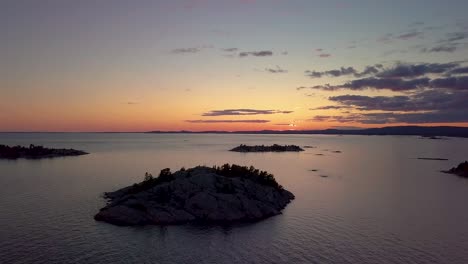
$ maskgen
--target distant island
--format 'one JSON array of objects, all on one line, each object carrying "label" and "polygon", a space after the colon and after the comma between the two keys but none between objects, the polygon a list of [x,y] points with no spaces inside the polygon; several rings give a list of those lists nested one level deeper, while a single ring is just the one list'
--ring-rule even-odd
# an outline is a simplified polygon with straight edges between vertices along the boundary
[{"label": "distant island", "polygon": [[196,131],[151,131],[145,133],[207,133],[226,134],[224,133],[233,134],[313,134],[336,135],[397,135],[420,136],[433,139],[439,139],[436,137],[463,137],[468,138],[468,127],[442,126],[390,126],[386,127],[361,129],[336,129],[314,130],[283,130],[279,131],[275,130],[245,131]]},{"label": "distant island", "polygon": [[28,147],[16,146],[11,147],[6,145],[0,145],[0,159],[16,159],[21,158],[30,159],[53,158],[57,157],[85,155],[89,153],[83,151],[72,149],[60,149],[46,148],[42,146],[36,146],[32,144]]},{"label": "distant island", "polygon": [[445,173],[454,174],[463,177],[468,178],[468,161],[464,161],[466,162],[461,163],[456,167],[449,169],[451,170],[445,171],[441,171]]},{"label": "distant island", "polygon": [[103,221],[117,225],[144,225],[151,224],[155,225],[178,224],[190,222],[215,223],[223,223],[243,221],[255,221],[279,214],[284,207],[295,198],[293,194],[277,183],[273,175],[264,171],[260,171],[252,166],[248,167],[226,164],[220,167],[211,167],[200,166],[188,169],[183,169],[171,174],[170,169],[163,169],[157,178],[146,172],[144,181],[116,191],[105,193],[104,197],[109,199],[109,203],[96,214],[94,220]]},{"label": "distant island", "polygon": [[300,146],[292,145],[281,145],[275,144],[270,146],[258,145],[251,146],[242,144],[238,146],[230,150],[230,151],[239,152],[296,152],[303,151],[305,150],[299,147]]}]

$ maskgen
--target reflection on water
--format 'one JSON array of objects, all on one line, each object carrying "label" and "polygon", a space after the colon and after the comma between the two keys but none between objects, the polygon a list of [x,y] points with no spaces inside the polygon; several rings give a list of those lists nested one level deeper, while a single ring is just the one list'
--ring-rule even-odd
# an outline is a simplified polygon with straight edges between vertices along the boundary
[{"label": "reflection on water", "polygon": [[[452,167],[467,159],[468,139],[434,140],[395,136],[251,135],[131,134],[25,134],[0,134],[0,144],[45,145],[49,147],[69,147],[92,152],[86,156],[40,160],[0,161],[0,263],[149,263],[429,263],[468,263],[468,211],[465,204],[468,199],[468,180],[438,172]],[[93,216],[105,203],[100,194],[142,180],[145,172],[157,173],[168,166],[173,170],[198,165],[221,165],[226,162],[253,166],[273,173],[280,183],[295,194],[296,198],[285,210],[283,214],[257,223],[223,226],[184,225],[176,226],[117,227],[93,220]],[[235,153],[226,150],[240,144],[289,144],[316,146],[299,153]],[[448,161],[419,160],[418,157],[448,158]]]}]

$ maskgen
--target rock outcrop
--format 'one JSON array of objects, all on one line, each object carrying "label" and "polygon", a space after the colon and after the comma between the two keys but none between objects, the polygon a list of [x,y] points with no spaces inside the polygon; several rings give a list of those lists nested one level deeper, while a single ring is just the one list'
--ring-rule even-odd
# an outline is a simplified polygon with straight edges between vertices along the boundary
[{"label": "rock outcrop", "polygon": [[460,163],[457,167],[451,168],[451,169],[447,171],[442,171],[445,173],[454,174],[463,177],[468,178],[468,161],[464,161],[466,162]]},{"label": "rock outcrop", "polygon": [[186,170],[182,169],[174,173],[170,173],[169,169],[162,170],[159,177],[153,178],[149,173],[145,177],[145,181],[113,192],[105,193],[104,197],[109,199],[109,203],[94,216],[95,220],[118,225],[141,225],[152,224],[156,225],[175,224],[190,222],[216,222],[221,223],[241,221],[255,221],[279,214],[284,207],[294,198],[293,194],[277,183],[272,175],[254,168],[226,164],[221,167],[208,167],[200,166]]},{"label": "rock outcrop", "polygon": [[4,145],[0,145],[0,159],[16,159],[21,158],[32,159],[51,158],[69,156],[75,156],[84,155],[89,154],[83,151],[72,149],[59,149],[45,148],[42,146],[35,146],[31,144],[29,147],[15,146],[12,147]]},{"label": "rock outcrop", "polygon": [[300,147],[295,145],[279,145],[275,144],[270,146],[259,145],[251,146],[241,144],[241,145],[234,148],[229,151],[240,152],[296,152],[303,151],[305,150]]}]

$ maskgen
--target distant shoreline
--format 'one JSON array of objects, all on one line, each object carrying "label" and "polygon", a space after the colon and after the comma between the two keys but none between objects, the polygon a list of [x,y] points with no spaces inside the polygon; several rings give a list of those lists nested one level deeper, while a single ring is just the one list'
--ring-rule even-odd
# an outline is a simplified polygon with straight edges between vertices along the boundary
[{"label": "distant shoreline", "polygon": [[14,132],[0,132],[0,134],[13,133],[46,133],[53,134],[78,133],[82,134],[91,133],[98,133],[121,134],[127,133],[138,134],[262,134],[271,135],[275,134],[296,135],[369,135],[411,136],[434,137],[451,137],[468,138],[468,127],[444,126],[433,126],[429,127],[421,126],[390,126],[392,127],[371,128],[347,130],[339,129],[309,130],[271,130],[249,131],[189,131],[185,130],[177,131],[165,131],[119,132],[108,132],[104,131],[88,132],[43,132],[45,131],[27,132],[22,131]]}]

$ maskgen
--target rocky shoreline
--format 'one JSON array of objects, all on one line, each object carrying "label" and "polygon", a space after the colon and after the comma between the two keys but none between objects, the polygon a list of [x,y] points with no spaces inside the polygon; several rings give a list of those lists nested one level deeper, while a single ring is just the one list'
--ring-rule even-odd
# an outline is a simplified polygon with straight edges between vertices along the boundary
[{"label": "rocky shoreline", "polygon": [[445,171],[441,171],[445,173],[453,174],[457,175],[461,177],[468,178],[468,161],[464,161],[466,162],[461,163],[456,167],[450,168],[452,169]]},{"label": "rocky shoreline", "polygon": [[190,222],[200,222],[205,223],[209,222],[224,223],[250,221],[255,221],[280,214],[289,202],[294,199],[294,195],[278,184],[272,175],[264,171],[260,171],[252,167],[225,164],[221,167],[211,167],[200,166],[189,169],[182,169],[174,173],[167,169],[162,170],[159,176],[155,178],[147,173],[143,182],[112,192],[105,193],[104,197],[109,199],[109,203],[94,216],[95,220],[102,221],[117,225],[145,225],[150,224],[157,225],[178,224]]},{"label": "rocky shoreline", "polygon": [[0,159],[19,159],[17,158],[33,159],[52,158],[70,156],[76,156],[90,154],[81,150],[69,149],[60,149],[46,148],[42,146],[36,146],[32,144],[28,147],[16,146],[11,147],[6,145],[0,145]]},{"label": "rocky shoreline", "polygon": [[251,146],[242,144],[238,146],[230,150],[230,151],[239,152],[297,152],[303,151],[305,150],[300,147],[295,145],[281,145],[275,144],[270,146],[258,145]]}]

